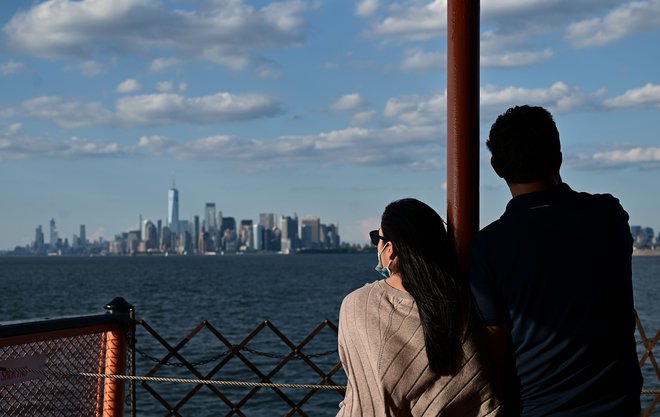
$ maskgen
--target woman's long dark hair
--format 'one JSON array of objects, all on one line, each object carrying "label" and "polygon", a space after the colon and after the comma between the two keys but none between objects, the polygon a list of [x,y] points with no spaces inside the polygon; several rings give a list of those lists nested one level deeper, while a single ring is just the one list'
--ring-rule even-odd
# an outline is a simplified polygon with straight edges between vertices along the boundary
[{"label": "woman's long dark hair", "polygon": [[458,370],[462,356],[462,344],[471,321],[471,297],[466,281],[459,276],[455,252],[442,219],[431,207],[415,199],[409,198],[392,202],[384,210],[381,221],[383,236],[394,244],[397,255],[393,270],[401,274],[403,286],[412,296],[417,304],[423,329],[426,351],[431,370],[441,374],[453,374]]}]

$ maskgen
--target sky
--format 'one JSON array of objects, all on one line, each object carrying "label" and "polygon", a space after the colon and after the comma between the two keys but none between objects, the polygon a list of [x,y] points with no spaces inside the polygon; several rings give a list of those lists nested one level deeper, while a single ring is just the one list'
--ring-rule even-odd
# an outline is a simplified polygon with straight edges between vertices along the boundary
[{"label": "sky", "polygon": [[[320,217],[322,224],[336,223],[343,242],[366,243],[368,230],[376,229],[384,206],[395,199],[412,196],[428,203],[446,219],[446,1],[326,0],[66,0],[36,1],[2,0],[0,10],[0,250],[31,244],[36,226],[42,225],[48,241],[48,221],[55,219],[60,237],[72,238],[84,223],[89,239],[113,240],[115,235],[137,228],[140,219],[167,219],[167,191],[174,183],[179,192],[181,220],[203,217],[205,203],[213,201],[224,216],[258,221],[259,213]],[[576,190],[616,195],[630,215],[630,223],[660,230],[660,142],[660,0],[481,0],[480,142],[480,226],[498,219],[510,197],[506,184],[491,171],[485,141],[494,119],[512,105],[542,105],[553,113],[561,135],[564,160],[561,175]]]}]

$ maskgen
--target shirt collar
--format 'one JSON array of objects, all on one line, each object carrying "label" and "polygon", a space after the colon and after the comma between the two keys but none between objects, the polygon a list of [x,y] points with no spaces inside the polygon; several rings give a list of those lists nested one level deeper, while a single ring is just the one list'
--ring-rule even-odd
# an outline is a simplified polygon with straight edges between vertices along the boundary
[{"label": "shirt collar", "polygon": [[555,202],[560,199],[569,192],[573,191],[566,183],[562,183],[559,185],[547,190],[524,194],[522,194],[512,198],[509,202],[506,207],[507,212],[516,210],[533,208],[548,205]]}]

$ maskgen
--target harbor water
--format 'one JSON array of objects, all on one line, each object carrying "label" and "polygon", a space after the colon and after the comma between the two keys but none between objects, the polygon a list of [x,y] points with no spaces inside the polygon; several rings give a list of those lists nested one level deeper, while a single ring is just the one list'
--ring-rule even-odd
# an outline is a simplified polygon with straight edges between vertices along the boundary
[{"label": "harbor water", "polygon": [[[325,319],[336,323],[342,298],[351,291],[378,278],[375,254],[309,254],[292,256],[262,255],[195,257],[60,257],[0,258],[0,286],[3,296],[0,305],[0,321],[25,320],[102,312],[104,305],[119,295],[135,306],[138,319],[143,319],[172,345],[176,345],[199,323],[206,320],[228,340],[236,345],[265,320],[270,320],[293,344],[298,344]],[[636,307],[649,337],[653,337],[660,324],[660,256],[633,257],[633,275]],[[283,415],[291,408],[271,389],[260,389],[241,410],[246,415],[260,417]],[[224,415],[228,412],[227,405],[204,387],[180,408],[181,415],[197,417]],[[220,355],[226,347],[208,331],[201,331],[181,352],[192,363]],[[309,416],[335,416],[341,396],[332,390],[315,394],[302,408]],[[317,383],[320,377],[309,366],[292,361],[273,377],[274,382]],[[291,351],[268,329],[247,345],[258,351],[283,355]],[[167,410],[138,385],[138,417],[153,417],[167,415]],[[308,354],[336,349],[336,335],[326,327],[303,351]],[[182,399],[193,387],[153,383],[151,387],[173,405]],[[238,360],[215,375],[214,379],[258,381]],[[138,347],[149,356],[161,358],[168,352],[144,332],[138,334]],[[249,356],[266,374],[282,360],[275,357]],[[325,373],[337,360],[337,353],[313,358]],[[163,367],[156,376],[194,377],[178,367]],[[250,390],[221,388],[230,401],[237,402]],[[145,374],[153,364],[147,357],[138,355],[137,375]],[[659,389],[652,369],[648,366],[644,371],[647,389]],[[198,364],[198,369],[204,374],[212,369],[218,362]],[[345,378],[342,370],[332,378],[334,383],[345,384]],[[286,390],[295,401],[302,395]]]}]

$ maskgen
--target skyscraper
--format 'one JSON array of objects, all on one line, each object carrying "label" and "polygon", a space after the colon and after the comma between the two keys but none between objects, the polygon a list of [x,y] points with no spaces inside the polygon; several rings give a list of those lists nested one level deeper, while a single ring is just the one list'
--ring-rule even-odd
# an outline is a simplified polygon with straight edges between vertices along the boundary
[{"label": "skyscraper", "polygon": [[58,239],[58,235],[56,227],[55,219],[51,219],[50,222],[50,244],[52,248],[56,247]]},{"label": "skyscraper", "polygon": [[40,253],[44,250],[44,236],[41,224],[36,228],[35,233],[35,240],[33,244],[33,251]]},{"label": "skyscraper", "polygon": [[258,216],[260,216],[259,224],[263,226],[265,230],[272,230],[275,226],[275,215],[272,213],[262,213]]},{"label": "skyscraper", "polygon": [[216,217],[215,208],[215,203],[206,203],[205,208],[205,216],[204,220],[205,230],[209,232],[214,233],[218,228]]},{"label": "skyscraper", "polygon": [[320,223],[320,219],[317,217],[307,217],[302,219],[301,232],[301,236],[302,244],[303,248],[317,248],[321,244],[320,233],[321,227]]},{"label": "skyscraper", "polygon": [[193,226],[193,245],[194,253],[199,253],[200,230],[200,228],[199,216],[195,215],[194,217]]},{"label": "skyscraper", "polygon": [[178,235],[179,231],[179,198],[178,191],[173,184],[172,188],[168,192],[168,203],[167,224],[171,232]]},{"label": "skyscraper", "polygon": [[298,219],[296,214],[294,212],[294,216],[292,217],[282,215],[280,220],[281,240],[281,248],[280,250],[284,253],[289,253],[298,249],[299,248],[298,229]]},{"label": "skyscraper", "polygon": [[263,225],[259,224],[253,224],[253,229],[252,238],[253,236],[252,249],[255,250],[261,250],[265,248],[264,243],[264,229]]},{"label": "skyscraper", "polygon": [[80,225],[80,238],[79,236],[80,242],[80,246],[85,246],[87,243],[86,233],[86,229],[85,225]]}]

